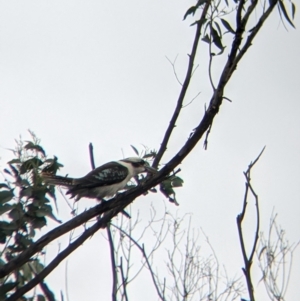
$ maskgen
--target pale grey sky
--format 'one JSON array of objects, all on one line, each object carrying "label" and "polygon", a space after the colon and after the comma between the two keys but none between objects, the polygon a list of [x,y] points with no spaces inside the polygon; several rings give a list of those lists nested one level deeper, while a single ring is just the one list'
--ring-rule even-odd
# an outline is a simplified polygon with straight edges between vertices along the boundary
[{"label": "pale grey sky", "polygon": [[[40,138],[49,156],[56,155],[64,165],[63,174],[81,176],[89,171],[88,143],[93,141],[97,165],[133,154],[130,144],[158,149],[176,101],[180,87],[166,58],[173,60],[177,57],[176,70],[179,78],[183,79],[193,37],[192,19],[182,22],[183,14],[194,2],[172,1],[89,1],[67,0],[5,1],[0,0],[0,102],[2,107],[1,122],[1,170],[10,158],[10,153],[5,149],[14,147],[14,139],[20,135],[28,140],[27,129],[32,129]],[[235,219],[241,208],[244,189],[243,172],[266,144],[266,150],[253,173],[253,182],[260,199],[262,230],[266,230],[272,210],[279,213],[278,221],[285,230],[290,242],[300,241],[300,190],[299,179],[300,159],[300,107],[299,96],[300,32],[288,26],[286,31],[276,11],[239,66],[226,90],[226,94],[233,102],[224,102],[213,126],[207,151],[199,144],[181,166],[184,185],[178,192],[179,208],[164,200],[167,211],[180,214],[193,212],[193,227],[204,229],[220,260],[232,275],[242,275],[241,268],[243,264],[238,242]],[[86,293],[104,300],[109,300],[111,275],[108,263],[108,246],[99,233],[71,256],[68,262],[68,280],[70,301],[84,300]],[[207,46],[204,42],[197,60],[199,65],[188,97],[189,101],[200,91],[200,96],[184,109],[163,162],[165,162],[175,154],[197,124],[212,91],[207,78]],[[141,216],[147,218],[151,202],[162,210],[162,195],[137,198],[132,207],[133,212],[140,210]],[[294,267],[286,300],[296,300],[299,295],[300,253],[299,248],[294,259]],[[50,286],[58,294],[60,289],[64,289],[64,263],[48,277]],[[136,301],[149,289],[149,300],[156,300],[149,278],[137,286],[133,283],[131,288],[136,290]],[[218,73],[224,62],[224,57],[216,57],[213,78],[218,79]],[[71,218],[62,198],[60,215],[65,220]],[[93,205],[92,201],[80,201],[80,211]],[[49,247],[55,255],[59,246],[55,243]],[[299,28],[299,17],[294,24]]]}]

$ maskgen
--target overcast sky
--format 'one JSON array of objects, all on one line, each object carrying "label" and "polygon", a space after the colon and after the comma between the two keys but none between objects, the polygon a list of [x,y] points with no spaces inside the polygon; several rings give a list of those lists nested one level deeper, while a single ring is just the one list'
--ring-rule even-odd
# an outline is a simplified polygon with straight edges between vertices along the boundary
[{"label": "overcast sky", "polygon": [[[56,155],[64,165],[61,173],[80,177],[89,171],[88,143],[94,143],[96,165],[133,155],[131,144],[142,150],[144,145],[158,149],[172,113],[180,88],[167,57],[172,61],[177,57],[175,68],[179,79],[183,79],[195,29],[189,26],[193,19],[182,22],[182,17],[193,1],[90,1],[67,0],[5,1],[0,0],[0,51],[1,155],[0,168],[4,168],[11,155],[7,148],[14,148],[14,139],[21,135],[25,140],[29,138],[28,128],[36,133],[49,156]],[[300,103],[299,98],[300,36],[299,31],[283,25],[276,10],[239,66],[225,92],[232,103],[225,101],[214,122],[207,152],[203,148],[203,140],[180,166],[184,185],[178,192],[179,207],[174,206],[160,195],[141,197],[132,205],[133,216],[137,209],[146,220],[151,203],[162,211],[164,202],[168,211],[182,216],[187,213],[193,213],[193,227],[203,229],[210,239],[221,263],[232,276],[241,275],[242,259],[239,247],[235,218],[241,209],[244,189],[243,172],[265,145],[266,150],[254,170],[252,179],[260,199],[262,230],[267,231],[272,210],[278,213],[277,221],[285,230],[290,243],[299,241],[300,191]],[[87,291],[96,300],[109,300],[111,275],[108,260],[108,245],[99,233],[83,245],[68,261],[68,280],[70,301],[86,300]],[[178,150],[198,123],[211,94],[211,89],[207,76],[207,44],[203,43],[197,61],[198,67],[187,102],[200,92],[199,96],[183,111],[163,161],[167,162]],[[300,259],[300,248],[294,256],[294,264],[287,300],[299,299]],[[155,300],[155,292],[149,277],[137,286],[131,285],[136,293],[130,300]],[[59,290],[64,290],[64,263],[46,279],[58,297]],[[216,81],[226,56],[215,58],[213,77]],[[61,197],[60,217],[65,221],[72,216]],[[92,206],[95,202],[82,200],[79,205],[80,211]],[[49,247],[55,254],[59,244],[54,243]],[[144,296],[145,289],[149,290],[149,299]],[[299,17],[294,24],[299,28]],[[249,218],[249,229],[253,226]],[[204,243],[201,236],[199,244]]]}]

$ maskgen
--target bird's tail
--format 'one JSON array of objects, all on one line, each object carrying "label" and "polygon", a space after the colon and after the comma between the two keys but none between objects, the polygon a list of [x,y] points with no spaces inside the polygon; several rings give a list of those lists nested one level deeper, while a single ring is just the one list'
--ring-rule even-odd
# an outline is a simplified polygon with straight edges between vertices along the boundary
[{"label": "bird's tail", "polygon": [[66,187],[70,187],[74,186],[75,182],[73,178],[65,177],[61,176],[57,176],[51,173],[43,172],[42,172],[41,176],[47,184],[64,186]]}]

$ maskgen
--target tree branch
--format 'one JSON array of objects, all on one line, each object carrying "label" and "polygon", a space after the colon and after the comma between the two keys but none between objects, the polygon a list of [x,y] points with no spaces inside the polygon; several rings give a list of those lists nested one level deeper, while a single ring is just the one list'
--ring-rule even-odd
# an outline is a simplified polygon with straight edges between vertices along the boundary
[{"label": "tree branch", "polygon": [[[115,259],[114,252],[114,246],[111,231],[110,226],[108,223],[106,228],[108,237],[110,251],[111,263],[113,279],[112,288],[112,299],[113,301],[117,301],[116,295],[117,293],[117,276]],[[93,145],[91,142],[89,145],[89,150],[91,166],[93,170],[95,169],[95,165],[93,149]]]},{"label": "tree branch", "polygon": [[33,288],[38,284],[58,266],[61,261],[62,261],[87,240],[90,237],[100,229],[103,224],[102,218],[101,220],[97,221],[93,226],[85,230],[82,235],[73,242],[55,257],[39,274],[9,297],[5,300],[10,301],[16,301],[25,294]]},{"label": "tree branch", "polygon": [[110,227],[110,224],[108,224],[106,229],[107,231],[108,238],[110,251],[111,265],[113,279],[112,288],[112,299],[113,301],[117,301],[117,274],[115,258],[114,251],[114,245]]},{"label": "tree branch", "polygon": [[[257,244],[259,237],[259,231],[260,221],[259,208],[258,197],[251,185],[251,179],[250,174],[253,167],[257,162],[261,156],[264,151],[265,146],[262,151],[254,161],[254,162],[249,164],[247,171],[244,173],[246,180],[246,186],[243,204],[242,212],[237,216],[236,220],[237,224],[240,243],[244,262],[245,267],[243,269],[244,274],[246,279],[249,296],[251,301],[255,301],[252,279],[251,274],[251,268],[253,260],[254,253],[256,249]],[[256,216],[257,220],[256,225],[255,235],[251,252],[249,258],[248,258],[246,250],[245,245],[242,228],[242,223],[244,219],[246,211],[247,206],[247,202],[249,189],[255,199],[256,212]]]},{"label": "tree branch", "polygon": [[[273,0],[275,1],[271,1],[272,3],[268,8],[264,14],[260,17],[258,22],[257,23],[253,29],[252,27],[251,33],[247,38],[245,44],[244,44],[236,58],[235,57],[234,65],[237,65],[238,63],[250,47],[252,44],[252,42],[264,23],[270,15],[275,7],[277,3],[277,0]],[[255,3],[257,3],[257,1],[255,1],[253,5],[248,9],[247,13],[243,18],[243,22],[247,22],[250,16],[250,14],[248,14],[248,12],[252,12],[255,7]]]},{"label": "tree branch", "polygon": [[143,244],[142,247],[136,240],[125,231],[116,225],[113,226],[117,229],[132,241],[136,247],[140,250],[146,262],[146,264],[150,272],[153,283],[156,289],[157,293],[159,297],[162,301],[165,301],[165,299],[158,286],[156,280],[155,276],[154,271],[153,271],[147,255]]},{"label": "tree branch", "polygon": [[119,266],[121,273],[122,282],[123,290],[123,294],[125,298],[125,301],[126,301],[130,300],[128,299],[127,290],[127,280],[124,274],[123,265],[123,261],[121,256],[120,261],[120,266]]},{"label": "tree branch", "polygon": [[[128,205],[133,202],[135,198],[146,192],[146,191],[160,183],[178,166],[197,144],[211,125],[222,104],[224,88],[236,68],[238,63],[250,46],[254,38],[265,21],[269,16],[278,1],[275,0],[258,21],[256,26],[251,33],[241,51],[239,52],[243,34],[250,15],[253,11],[258,0],[253,0],[237,28],[234,40],[225,66],[216,89],[213,94],[208,108],[205,112],[204,116],[181,149],[175,155],[159,172],[137,187],[119,195],[109,201],[98,205],[77,216],[71,220],[47,233],[34,243],[18,256],[0,268],[0,278],[4,277],[27,262],[32,256],[43,249],[48,244],[55,239],[68,232],[85,223],[92,218],[107,212],[95,225],[87,230],[94,229],[96,233],[98,228],[92,228],[98,225],[99,227],[105,226],[107,222],[121,211]],[[169,125],[167,129],[160,148],[154,161],[152,166],[157,167],[165,151],[176,122],[181,110],[183,101],[189,85],[202,27],[208,8],[211,4],[211,1],[207,1],[205,5],[200,19],[197,23],[197,28],[191,54],[189,57],[189,62],[186,77],[182,89],[178,98],[177,104]],[[74,243],[81,240],[85,241],[85,231],[78,239],[71,244],[62,252],[38,275],[27,284],[21,288],[11,297],[28,287],[40,276],[39,282],[44,276],[40,275],[48,275],[52,270],[50,265],[53,263],[57,265],[62,260],[65,253],[72,252],[72,248],[76,249],[79,245],[75,247]]]},{"label": "tree branch", "polygon": [[49,288],[47,284],[43,281],[42,280],[39,284],[48,301],[56,301],[55,298],[55,297],[53,293]]},{"label": "tree branch", "polygon": [[196,31],[191,53],[189,56],[189,61],[186,75],[182,87],[181,91],[178,98],[176,107],[165,134],[159,150],[153,162],[152,167],[157,168],[160,161],[167,148],[168,143],[174,128],[177,120],[181,111],[183,102],[191,79],[195,59],[199,42],[201,36],[201,32],[208,9],[211,4],[211,0],[206,2],[206,3],[203,9],[200,19],[197,23]]}]

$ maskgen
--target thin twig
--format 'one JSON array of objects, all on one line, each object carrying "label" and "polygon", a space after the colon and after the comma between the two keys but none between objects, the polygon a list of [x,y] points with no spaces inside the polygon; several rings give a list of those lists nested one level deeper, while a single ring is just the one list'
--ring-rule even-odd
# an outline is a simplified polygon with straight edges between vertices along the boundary
[{"label": "thin twig", "polygon": [[136,247],[140,250],[146,262],[146,264],[150,272],[153,283],[155,287],[160,300],[165,301],[166,301],[158,286],[156,279],[156,277],[149,261],[149,257],[146,253],[144,245],[141,246],[132,236],[128,235],[128,233],[119,227],[115,225],[113,226],[116,228],[133,242]]},{"label": "thin twig", "polygon": [[114,252],[115,252],[113,240],[110,227],[110,224],[108,224],[106,229],[107,231],[108,238],[110,251],[111,266],[112,272],[113,281],[112,286],[112,299],[113,301],[117,301],[117,269],[115,260],[115,256]]},{"label": "thin twig", "polygon": [[[237,66],[238,62],[240,61],[252,44],[253,41],[255,37],[258,33],[261,28],[272,12],[275,7],[277,3],[277,0],[273,0],[275,1],[271,1],[272,3],[259,19],[257,23],[251,31],[251,32],[247,38],[246,41],[238,54],[234,60],[233,65],[233,66]],[[257,3],[257,0],[251,2],[254,3],[249,7],[243,19],[243,23],[247,24],[246,23],[248,20]]]},{"label": "thin twig", "polygon": [[119,268],[121,272],[122,284],[123,290],[123,294],[125,298],[126,301],[130,300],[128,299],[127,288],[127,277],[125,277],[123,268],[123,264],[122,255],[120,258],[120,264]]},{"label": "thin twig", "polygon": [[184,108],[190,105],[201,93],[202,92],[198,92],[187,104],[183,105],[182,104],[182,108]]},{"label": "thin twig", "polygon": [[[257,0],[253,0],[243,17],[240,15],[239,20],[231,50],[229,54],[228,59],[221,76],[215,92],[212,98],[203,118],[199,123],[195,130],[188,140],[172,159],[155,175],[138,187],[124,193],[120,196],[115,197],[111,201],[100,204],[81,214],[63,225],[59,226],[43,236],[18,256],[0,268],[0,278],[4,277],[25,263],[35,254],[40,251],[50,242],[71,230],[83,224],[92,218],[107,211],[112,210],[105,219],[101,219],[102,222],[106,222],[116,215],[128,205],[137,197],[158,184],[173,170],[178,166],[197,144],[212,123],[222,104],[224,88],[235,70],[239,61],[251,45],[253,40],[265,21],[269,16],[277,3],[277,0],[273,1],[269,7],[259,20],[257,24],[248,37],[242,49],[240,50],[241,41],[247,22],[257,3]],[[183,100],[188,87],[190,78],[187,76],[178,99],[176,108],[164,137],[162,144],[155,159],[153,166],[157,167],[165,151],[181,109]],[[193,66],[196,51],[200,36],[202,22],[198,22],[192,51],[189,62],[188,75]],[[200,21],[205,19],[210,2],[209,0],[204,7]],[[242,8],[242,0],[238,4]]]},{"label": "thin twig", "polygon": [[180,86],[182,86],[182,84],[178,77],[175,67],[175,64],[178,56],[177,54],[173,62],[166,56],[166,58],[169,62],[171,65],[173,69],[173,73],[174,73],[176,79]]},{"label": "thin twig", "polygon": [[65,264],[65,287],[66,297],[67,301],[70,301],[69,295],[68,280],[68,276],[67,278],[68,272],[68,259]]}]

